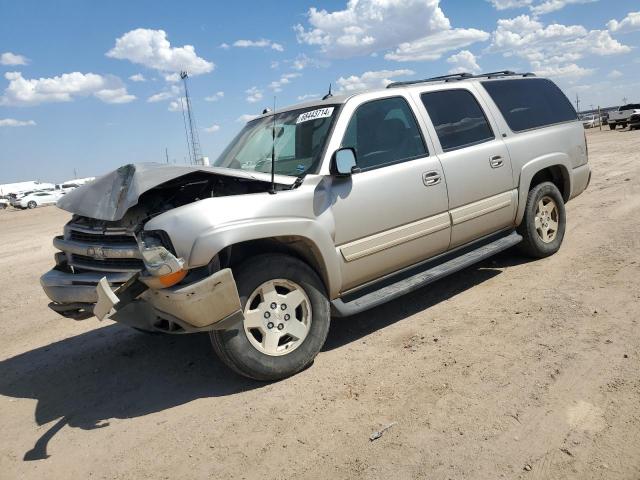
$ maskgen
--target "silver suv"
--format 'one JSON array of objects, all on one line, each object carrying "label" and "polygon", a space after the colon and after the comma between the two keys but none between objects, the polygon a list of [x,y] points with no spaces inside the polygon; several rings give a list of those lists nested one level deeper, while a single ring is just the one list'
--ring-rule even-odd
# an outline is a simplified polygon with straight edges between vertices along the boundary
[{"label": "silver suv", "polygon": [[40,279],[52,309],[69,318],[108,318],[143,331],[175,333],[208,332],[218,357],[236,372],[262,381],[290,376],[310,365],[326,340],[331,317],[352,315],[384,303],[515,245],[532,258],[546,257],[559,250],[566,229],[565,203],[586,189],[590,179],[585,136],[572,105],[554,83],[532,75],[500,72],[475,76],[463,74],[392,84],[385,89],[331,97],[267,113],[249,122],[210,168],[148,164],[128,165],[66,195],[57,205],[75,215],[55,241],[57,265]]}]

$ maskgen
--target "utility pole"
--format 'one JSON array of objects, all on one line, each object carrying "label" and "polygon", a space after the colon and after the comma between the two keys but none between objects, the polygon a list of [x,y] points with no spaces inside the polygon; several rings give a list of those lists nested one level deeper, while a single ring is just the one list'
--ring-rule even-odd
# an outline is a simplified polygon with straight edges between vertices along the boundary
[{"label": "utility pole", "polygon": [[165,153],[166,163],[169,164],[168,150],[166,146],[165,148]]},{"label": "utility pole", "polygon": [[580,109],[579,104],[580,106],[580,100],[578,94],[576,94],[576,110],[578,114],[580,113]]},{"label": "utility pole", "polygon": [[77,170],[78,169],[74,168],[74,179],[77,179],[78,178],[77,174]]},{"label": "utility pole", "polygon": [[626,105],[628,103],[628,99],[625,95],[622,100],[623,100],[623,105]]}]

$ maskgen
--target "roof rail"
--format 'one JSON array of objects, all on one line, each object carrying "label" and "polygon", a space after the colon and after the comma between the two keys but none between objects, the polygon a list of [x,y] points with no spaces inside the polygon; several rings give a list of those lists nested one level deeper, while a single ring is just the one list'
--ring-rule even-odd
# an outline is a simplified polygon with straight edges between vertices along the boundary
[{"label": "roof rail", "polygon": [[393,82],[389,84],[386,88],[395,88],[425,83],[438,82],[442,81],[446,82],[457,81],[475,78],[495,78],[513,76],[531,77],[536,75],[530,72],[524,73],[518,73],[507,70],[503,71],[490,72],[476,75],[466,72],[447,75],[418,80]]}]

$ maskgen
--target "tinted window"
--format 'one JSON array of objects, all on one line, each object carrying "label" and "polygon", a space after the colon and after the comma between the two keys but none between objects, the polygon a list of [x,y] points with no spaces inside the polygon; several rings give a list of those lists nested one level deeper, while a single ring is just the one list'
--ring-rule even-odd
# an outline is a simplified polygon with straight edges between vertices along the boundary
[{"label": "tinted window", "polygon": [[362,105],[357,109],[350,121],[342,143],[342,147],[350,147],[355,148],[358,166],[363,169],[376,167],[425,155],[426,149],[411,109],[405,100],[400,97],[394,97],[369,102]]},{"label": "tinted window", "polygon": [[425,93],[421,95],[422,101],[434,125],[442,147],[445,152],[484,142],[494,138],[493,133],[479,104],[473,95],[468,90],[446,90],[444,91]]},{"label": "tinted window", "polygon": [[629,104],[619,108],[620,111],[626,110],[629,110],[640,109],[640,104]]},{"label": "tinted window", "polygon": [[510,128],[515,132],[563,122],[576,120],[577,116],[573,106],[559,88],[551,81],[544,79],[529,79],[491,81],[481,82],[498,107]]}]

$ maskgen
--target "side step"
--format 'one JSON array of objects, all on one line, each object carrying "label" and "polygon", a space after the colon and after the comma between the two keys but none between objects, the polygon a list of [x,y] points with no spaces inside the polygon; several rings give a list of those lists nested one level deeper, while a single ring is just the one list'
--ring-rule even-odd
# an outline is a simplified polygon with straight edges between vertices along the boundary
[{"label": "side step", "polygon": [[517,244],[523,239],[516,231],[491,242],[457,255],[434,265],[433,262],[428,262],[422,271],[372,291],[369,287],[366,292],[359,296],[357,292],[346,297],[348,301],[339,298],[332,301],[333,315],[339,317],[350,316],[375,307],[420,288],[444,277],[459,271],[492,256]]}]

